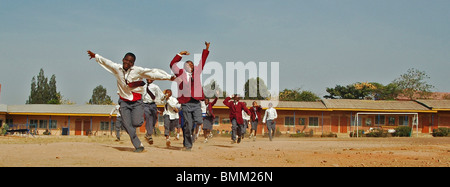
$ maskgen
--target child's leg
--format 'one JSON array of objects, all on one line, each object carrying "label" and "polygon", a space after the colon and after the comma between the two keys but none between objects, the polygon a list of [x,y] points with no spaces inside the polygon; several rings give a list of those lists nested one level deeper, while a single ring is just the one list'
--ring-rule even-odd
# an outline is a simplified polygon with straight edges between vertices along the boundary
[{"label": "child's leg", "polygon": [[132,143],[135,148],[138,148],[142,146],[142,144],[140,140],[139,140],[137,136],[135,127],[133,127],[132,122],[132,109],[133,107],[128,103],[121,100],[120,99],[119,103],[121,107],[120,108],[121,115],[122,119],[122,123],[126,131],[129,135]]}]

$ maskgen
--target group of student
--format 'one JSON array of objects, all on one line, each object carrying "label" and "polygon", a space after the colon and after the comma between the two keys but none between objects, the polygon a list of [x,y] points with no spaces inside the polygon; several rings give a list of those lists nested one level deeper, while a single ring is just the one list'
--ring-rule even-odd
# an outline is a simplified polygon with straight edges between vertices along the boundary
[{"label": "group of student", "polygon": [[[99,65],[115,76],[117,83],[119,99],[118,104],[115,109],[118,115],[115,127],[118,141],[120,138],[120,129],[123,127],[130,137],[132,143],[135,148],[135,152],[141,152],[145,149],[137,135],[136,128],[142,126],[145,119],[146,123],[146,131],[145,138],[149,144],[153,144],[153,135],[158,113],[157,104],[164,104],[164,113],[163,111],[166,141],[166,145],[170,147],[170,132],[178,127],[177,140],[179,137],[179,132],[180,126],[183,131],[183,142],[184,150],[190,151],[195,140],[198,136],[199,127],[203,124],[205,142],[207,142],[212,129],[215,117],[214,113],[212,109],[219,95],[218,91],[215,98],[211,103],[204,95],[200,76],[209,54],[209,49],[210,43],[205,42],[206,47],[203,51],[201,60],[197,66],[190,60],[186,61],[182,69],[177,66],[177,63],[181,61],[182,57],[191,54],[187,51],[183,51],[177,54],[171,61],[169,66],[174,74],[174,76],[160,69],[154,68],[153,69],[134,66],[137,57],[132,53],[127,53],[122,60],[122,64],[115,63],[89,50],[87,51],[90,59],[94,58]],[[251,137],[255,138],[257,125],[261,115],[262,108],[255,101],[249,110],[244,102],[239,102],[240,97],[235,94],[226,98],[223,103],[230,108],[230,119],[232,123],[232,143],[239,143],[245,134],[244,121],[251,120]],[[277,116],[276,111],[269,103],[269,109],[267,109],[262,121],[267,124],[269,131],[269,137],[271,141],[275,131],[275,119]],[[177,82],[178,86],[178,98],[173,97],[170,89],[162,91],[157,85],[152,82],[155,80],[168,80]],[[143,82],[142,79],[146,79],[147,83]],[[246,114],[251,118],[245,118]]]}]

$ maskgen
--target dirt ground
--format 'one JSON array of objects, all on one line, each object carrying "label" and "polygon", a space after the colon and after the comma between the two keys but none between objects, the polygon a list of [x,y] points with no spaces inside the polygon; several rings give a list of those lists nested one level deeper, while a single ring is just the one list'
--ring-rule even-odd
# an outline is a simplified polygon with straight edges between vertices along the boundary
[{"label": "dirt ground", "polygon": [[[254,141],[245,138],[240,144],[230,144],[230,138],[222,137],[214,137],[207,143],[203,143],[203,137],[195,143],[191,152],[182,151],[182,140],[172,140],[172,147],[166,147],[164,137],[156,137],[154,146],[143,142],[146,151],[136,154],[128,136],[124,134],[121,142],[115,142],[115,137],[57,136],[10,136],[0,136],[0,166],[4,167],[17,166],[48,166],[52,167],[67,166],[92,166],[99,167],[120,166],[159,167],[163,166],[188,167],[207,167],[211,166],[222,167],[301,167],[305,166],[312,167],[450,167],[450,138],[327,138],[275,138],[272,142],[265,138],[259,137]],[[140,135],[141,140],[145,139]]]}]

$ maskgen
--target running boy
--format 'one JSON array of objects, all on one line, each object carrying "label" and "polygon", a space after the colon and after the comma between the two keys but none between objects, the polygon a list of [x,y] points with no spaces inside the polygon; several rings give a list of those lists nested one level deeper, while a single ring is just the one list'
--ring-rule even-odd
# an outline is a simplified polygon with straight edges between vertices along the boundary
[{"label": "running boy", "polygon": [[170,132],[174,131],[179,122],[179,117],[178,112],[179,112],[178,108],[180,108],[180,105],[175,97],[172,97],[172,90],[168,89],[164,91],[165,96],[162,101],[164,105],[164,110],[163,114],[164,120],[164,127],[165,129],[164,134],[166,138],[166,146],[170,148]]},{"label": "running boy", "polygon": [[123,64],[114,63],[110,60],[103,57],[88,50],[89,59],[95,58],[99,65],[115,76],[117,83],[119,98],[120,111],[124,128],[129,135],[132,143],[135,148],[135,152],[142,152],[144,148],[136,133],[136,128],[141,126],[144,122],[144,108],[142,100],[142,94],[144,90],[143,85],[146,85],[141,79],[164,80],[174,80],[175,77],[159,69],[152,69],[139,67],[134,65],[136,57],[133,53],[127,53],[122,60]]},{"label": "running boy", "polygon": [[203,123],[201,107],[200,101],[204,100],[204,96],[203,89],[201,81],[201,74],[207,58],[209,54],[209,49],[210,43],[205,42],[206,47],[203,51],[201,60],[197,66],[194,66],[193,62],[189,60],[185,62],[183,70],[177,66],[177,62],[181,61],[183,55],[189,55],[189,51],[183,51],[176,55],[173,59],[170,64],[170,68],[177,78],[176,80],[178,84],[178,100],[181,105],[185,122],[183,132],[184,141],[183,142],[186,151],[191,151],[193,144],[193,132],[194,122],[196,125],[200,125]]},{"label": "running boy", "polygon": [[262,121],[264,123],[266,123],[268,129],[269,139],[271,142],[273,138],[273,137],[275,133],[275,129],[276,125],[275,120],[277,117],[277,113],[276,109],[273,108],[273,104],[271,103],[269,103],[269,107],[265,112],[265,114]]},{"label": "running boy", "polygon": [[[240,143],[244,130],[244,121],[242,117],[242,113],[243,109],[249,116],[250,112],[246,106],[244,102],[239,102],[240,98],[239,95],[235,94],[229,97],[228,97],[223,101],[224,105],[228,106],[230,110],[230,119],[232,123],[232,133],[231,140],[232,138],[232,143],[236,143],[236,135],[238,136],[237,141],[237,143]],[[233,101],[229,101],[232,99],[233,97]]]}]

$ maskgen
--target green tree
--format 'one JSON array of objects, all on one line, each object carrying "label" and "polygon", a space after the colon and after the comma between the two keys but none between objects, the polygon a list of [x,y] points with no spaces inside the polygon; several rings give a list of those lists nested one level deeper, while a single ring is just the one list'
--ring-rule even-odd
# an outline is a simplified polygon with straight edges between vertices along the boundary
[{"label": "green tree", "polygon": [[219,92],[219,93],[223,93],[217,97],[220,98],[224,98],[222,97],[227,96],[226,92],[220,88],[220,86],[215,80],[211,80],[209,83],[203,86],[204,94],[206,98],[214,98],[214,97],[216,94],[216,90],[220,91]]},{"label": "green tree", "polygon": [[335,88],[328,88],[327,86],[326,90],[329,94],[330,95],[325,95],[324,98],[333,99],[364,99],[367,95],[368,93],[364,92],[367,90],[361,89],[357,89],[354,84],[353,84],[345,86],[337,85],[336,84]]},{"label": "green tree", "polygon": [[49,82],[47,77],[45,77],[44,71],[41,67],[39,74],[38,73],[37,78],[33,77],[31,83],[31,89],[30,93],[29,98],[26,102],[26,104],[60,104],[60,94],[57,90],[56,85],[56,76],[53,74]]},{"label": "green tree", "polygon": [[270,93],[267,87],[267,86],[261,78],[257,77],[256,79],[254,78],[248,79],[244,86],[244,95],[245,93],[244,99],[260,100],[264,100],[269,97],[270,97]]},{"label": "green tree", "polygon": [[310,91],[301,91],[300,87],[296,89],[285,89],[281,92],[279,94],[279,100],[282,101],[315,101],[319,99],[320,99],[317,95]]},{"label": "green tree", "polygon": [[416,99],[419,97],[423,97],[427,96],[431,93],[431,89],[435,87],[434,86],[430,84],[427,83],[426,79],[430,79],[430,77],[424,72],[426,71],[422,71],[412,68],[407,70],[407,73],[400,75],[400,77],[394,80],[393,83],[396,84],[401,91],[401,95],[402,94],[412,100]]},{"label": "green tree", "polygon": [[385,86],[383,84],[375,82],[359,82],[345,86],[336,85],[336,88],[327,88],[326,91],[330,94],[324,96],[324,98],[335,99],[364,99],[387,100],[392,100],[396,98],[400,92],[400,91],[396,83],[391,83]]},{"label": "green tree", "polygon": [[93,89],[93,93],[91,98],[88,103],[88,104],[105,105],[109,105],[113,104],[113,103],[110,96],[108,95],[107,94],[107,90],[101,85],[100,85]]}]

